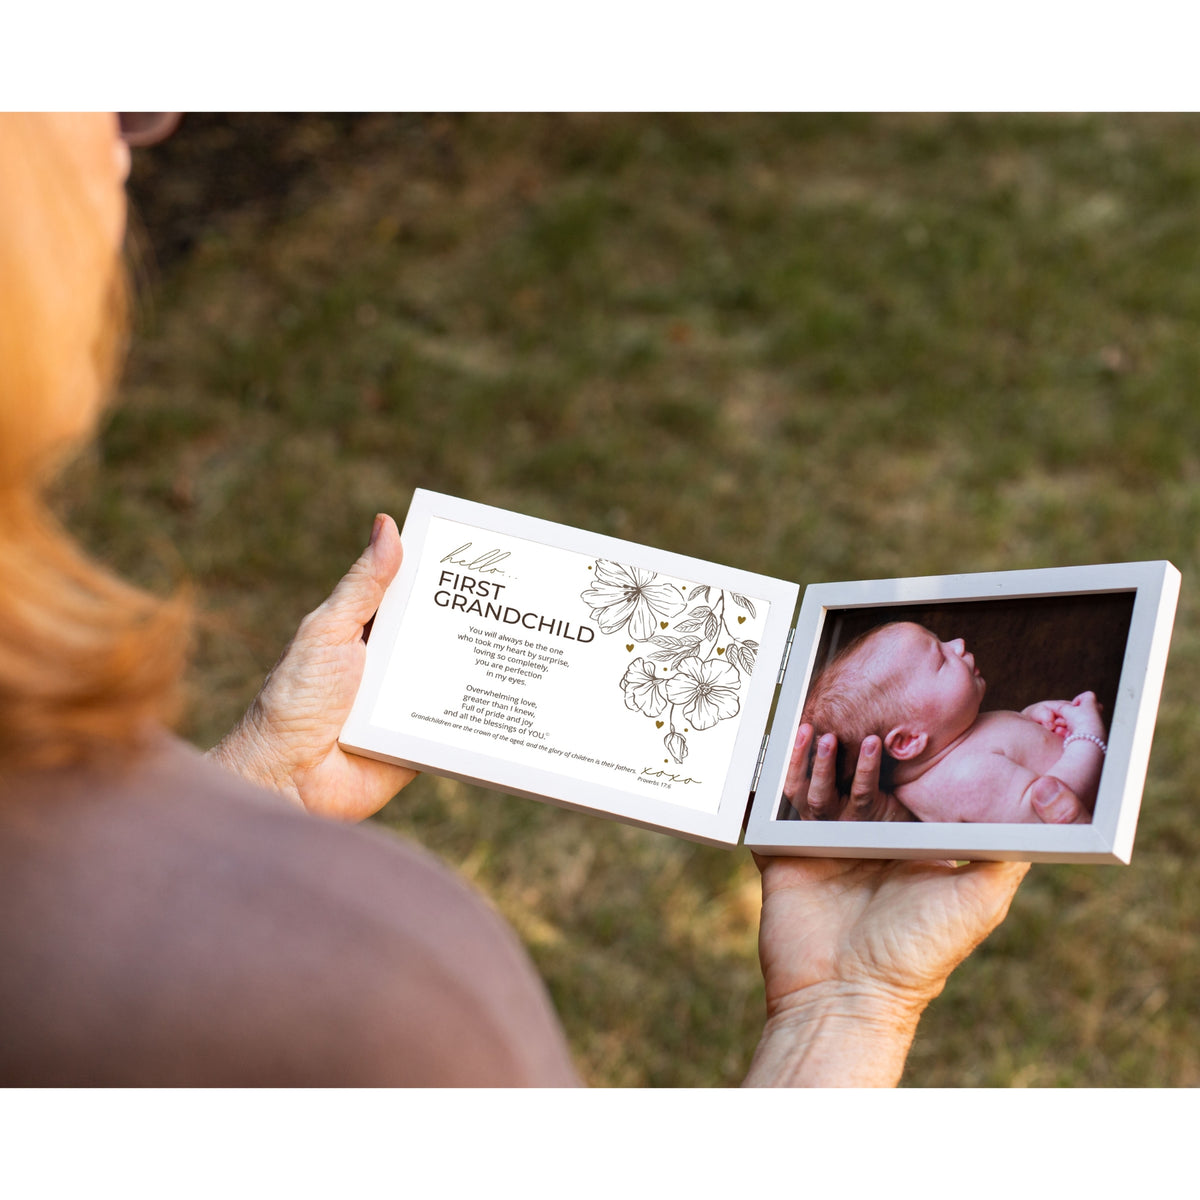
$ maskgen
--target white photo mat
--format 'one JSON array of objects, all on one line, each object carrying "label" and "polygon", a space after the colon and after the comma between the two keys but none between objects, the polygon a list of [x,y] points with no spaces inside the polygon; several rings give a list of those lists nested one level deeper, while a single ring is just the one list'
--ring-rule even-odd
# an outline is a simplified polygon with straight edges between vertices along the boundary
[{"label": "white photo mat", "polygon": [[[359,753],[725,847],[738,843],[799,589],[794,584],[428,491],[416,490],[402,532],[405,560],[374,621],[363,682],[340,743]],[[620,600],[622,588],[639,599],[636,605]]]},{"label": "white photo mat", "polygon": [[[1170,563],[1150,562],[813,585],[807,588],[746,833],[746,844],[759,853],[847,857],[979,859],[1127,863],[1130,858],[1180,584],[1180,574]],[[1131,592],[1133,603],[1108,730],[1108,747],[1091,824],[1070,825],[927,822],[899,823],[783,819],[783,785],[825,624],[832,614],[857,609],[883,609],[954,603],[1097,595]]]}]

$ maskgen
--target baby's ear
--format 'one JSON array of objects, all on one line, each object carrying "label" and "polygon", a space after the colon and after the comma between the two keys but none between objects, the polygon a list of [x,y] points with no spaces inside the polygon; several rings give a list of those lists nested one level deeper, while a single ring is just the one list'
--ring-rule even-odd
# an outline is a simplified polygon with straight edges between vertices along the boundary
[{"label": "baby's ear", "polygon": [[887,733],[883,739],[884,747],[893,758],[900,760],[911,760],[923,753],[928,743],[928,734],[923,731],[915,731],[905,726],[896,726]]}]

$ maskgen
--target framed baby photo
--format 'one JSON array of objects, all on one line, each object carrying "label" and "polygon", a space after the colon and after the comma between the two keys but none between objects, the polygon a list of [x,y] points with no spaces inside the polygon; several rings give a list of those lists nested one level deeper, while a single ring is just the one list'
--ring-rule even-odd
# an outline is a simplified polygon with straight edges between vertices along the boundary
[{"label": "framed baby photo", "polygon": [[[1168,562],[1159,561],[962,575],[820,584],[806,590],[749,819],[745,843],[764,854],[1126,863],[1130,860],[1180,584],[1179,572]],[[831,808],[806,804],[802,795],[813,761],[791,761],[801,723],[813,729],[810,745],[837,748],[830,763],[840,796],[848,796],[862,745],[881,758],[877,801],[863,809],[841,802]]]}]

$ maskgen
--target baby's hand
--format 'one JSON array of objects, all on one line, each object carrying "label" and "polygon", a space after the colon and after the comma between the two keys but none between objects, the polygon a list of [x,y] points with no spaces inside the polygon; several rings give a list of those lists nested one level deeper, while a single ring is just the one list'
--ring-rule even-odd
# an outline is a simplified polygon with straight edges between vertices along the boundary
[{"label": "baby's hand", "polygon": [[1103,707],[1098,701],[1094,692],[1088,691],[1077,696],[1062,708],[1061,715],[1066,724],[1069,734],[1084,734],[1104,740],[1108,734],[1102,715]]},{"label": "baby's hand", "polygon": [[1063,701],[1046,701],[1029,706],[1021,713],[1060,737],[1066,737],[1068,733],[1068,723],[1062,712],[1071,702]]}]

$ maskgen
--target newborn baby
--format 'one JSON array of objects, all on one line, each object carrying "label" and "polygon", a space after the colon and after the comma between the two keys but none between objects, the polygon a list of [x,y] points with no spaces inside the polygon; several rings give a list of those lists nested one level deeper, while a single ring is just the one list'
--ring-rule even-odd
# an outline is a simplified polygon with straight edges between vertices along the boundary
[{"label": "newborn baby", "polygon": [[[1042,701],[1021,711],[979,712],[987,685],[961,638],[945,643],[921,625],[899,621],[873,630],[855,640],[812,682],[802,718],[819,733],[835,733],[842,759],[853,770],[863,739],[874,733],[881,739],[885,753],[880,783],[921,821],[1014,823],[1040,821],[1030,802],[1030,789],[1037,779],[1051,774],[1074,791],[1089,812],[1093,811],[1106,749],[1106,731],[1095,694],[1087,691],[1068,701]],[[839,787],[848,791],[850,780],[839,775]]]}]

